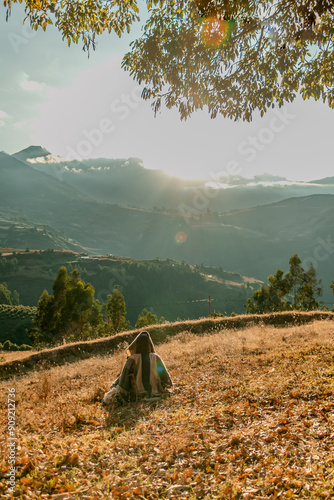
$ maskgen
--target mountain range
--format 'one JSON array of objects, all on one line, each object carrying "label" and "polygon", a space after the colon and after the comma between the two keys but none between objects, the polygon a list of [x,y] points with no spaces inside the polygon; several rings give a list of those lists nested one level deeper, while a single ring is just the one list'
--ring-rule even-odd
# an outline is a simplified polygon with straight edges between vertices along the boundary
[{"label": "mountain range", "polygon": [[52,154],[41,146],[31,146],[11,156],[42,172],[47,173],[66,185],[71,186],[85,195],[99,202],[112,203],[146,209],[160,208],[177,209],[185,205],[185,210],[190,210],[194,213],[202,213],[208,210],[222,212],[271,203],[298,196],[308,196],[314,194],[334,194],[334,177],[317,180],[311,182],[291,181],[283,177],[266,174],[256,176],[250,179],[234,175],[224,175],[217,167],[217,172],[207,179],[184,179],[171,176],[160,170],[152,170],[144,168],[142,161],[137,158],[119,159],[108,159],[104,158],[67,161],[63,158]]},{"label": "mountain range", "polygon": [[[46,226],[48,235],[52,232],[63,238],[60,246],[87,252],[91,254],[116,254],[138,259],[167,258],[189,263],[215,266],[262,280],[279,268],[287,270],[289,257],[298,252],[306,267],[312,259],[325,286],[324,302],[333,302],[329,284],[334,278],[332,234],[334,236],[334,178],[310,182],[291,183],[285,179],[266,175],[250,180],[239,178],[229,179],[229,188],[210,188],[208,179],[191,181],[169,176],[162,171],[145,169],[139,159],[116,160],[102,159],[68,162],[37,146],[33,146],[13,155],[0,153],[0,203],[3,213],[12,213],[11,221],[4,216],[1,226],[6,229],[6,222],[12,222],[17,232],[20,220],[37,229]],[[8,237],[4,245],[4,235],[0,231],[0,246],[12,246]]]}]

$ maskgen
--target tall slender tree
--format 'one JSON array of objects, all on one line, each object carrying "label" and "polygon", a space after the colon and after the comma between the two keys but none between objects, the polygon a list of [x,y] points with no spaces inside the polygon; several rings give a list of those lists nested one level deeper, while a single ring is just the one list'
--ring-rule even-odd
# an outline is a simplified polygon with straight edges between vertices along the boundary
[{"label": "tall slender tree", "polygon": [[298,295],[298,302],[302,310],[311,310],[318,309],[320,304],[318,298],[322,296],[323,290],[321,284],[321,280],[318,280],[316,276],[316,271],[312,262],[311,262],[308,271],[304,272],[302,277]]},{"label": "tall slender tree", "polygon": [[[94,298],[95,292],[94,287],[80,279],[80,274],[76,269],[68,276],[66,267],[61,267],[54,282],[53,287],[54,296],[50,295],[45,289],[38,302],[36,317],[34,323],[34,327],[31,332],[34,337],[46,342],[54,342],[61,339],[70,337],[74,339],[85,338],[92,334],[92,329],[98,327],[102,320],[100,303]],[[39,336],[35,331],[39,330]]]},{"label": "tall slender tree", "polygon": [[302,285],[304,269],[301,265],[301,260],[298,254],[294,254],[289,260],[290,269],[286,276],[286,278],[289,284],[290,292],[292,296],[292,307],[293,309],[297,308],[299,291],[299,287]]},{"label": "tall slender tree", "polygon": [[109,326],[109,330],[116,333],[123,330],[126,330],[128,326],[126,319],[126,306],[124,297],[119,289],[119,285],[115,285],[114,289],[112,294],[107,296],[106,310],[106,314],[107,320]]}]

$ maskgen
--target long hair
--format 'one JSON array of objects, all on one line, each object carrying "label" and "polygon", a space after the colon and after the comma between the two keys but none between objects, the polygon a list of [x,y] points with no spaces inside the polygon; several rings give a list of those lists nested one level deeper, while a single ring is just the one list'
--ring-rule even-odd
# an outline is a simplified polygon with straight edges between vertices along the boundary
[{"label": "long hair", "polygon": [[130,355],[135,354],[145,354],[154,353],[155,351],[154,345],[150,336],[148,332],[147,331],[143,331],[137,336],[127,349],[127,350]]}]

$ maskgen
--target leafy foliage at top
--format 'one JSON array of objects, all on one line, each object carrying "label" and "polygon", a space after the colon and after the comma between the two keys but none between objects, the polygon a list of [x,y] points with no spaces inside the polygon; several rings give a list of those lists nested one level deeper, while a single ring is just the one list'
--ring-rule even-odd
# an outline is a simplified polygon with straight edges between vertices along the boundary
[{"label": "leafy foliage at top", "polygon": [[[108,0],[107,2],[102,0],[78,0],[71,2],[60,0],[25,0],[25,10],[26,16],[25,21],[29,19],[31,27],[36,31],[40,26],[45,31],[49,24],[54,24],[62,34],[63,40],[66,39],[70,47],[71,42],[78,43],[80,39],[84,45],[84,50],[95,49],[95,41],[96,35],[102,34],[106,29],[110,34],[113,30],[119,37],[126,30],[129,32],[131,24],[138,19],[138,14],[139,9],[135,0]],[[21,3],[23,0],[4,0],[4,6],[7,7],[7,19],[10,14],[13,3]]]},{"label": "leafy foliage at top", "polygon": [[234,119],[250,121],[254,110],[259,110],[262,115],[277,103],[280,107],[287,101],[293,101],[298,92],[305,98],[323,99],[333,108],[333,13],[332,2],[324,1],[295,2],[284,0],[275,2],[227,1],[217,1],[193,0],[186,2],[172,0],[164,3],[163,7],[154,9],[141,37],[132,44],[132,51],[124,56],[123,65],[138,81],[147,84],[142,96],[154,99],[153,107],[157,113],[163,101],[168,108],[177,107],[184,120],[198,109],[208,108],[212,119],[218,114]]},{"label": "leafy foliage at top", "polygon": [[[287,101],[293,101],[298,93],[307,98],[321,99],[334,108],[333,93],[333,32],[333,4],[328,0],[257,2],[246,0],[147,0],[149,16],[143,28],[143,35],[132,43],[132,50],[123,58],[123,65],[138,82],[146,85],[143,92],[144,99],[153,99],[153,108],[157,113],[163,101],[168,108],[177,107],[181,118],[185,119],[198,109],[208,108],[212,118],[219,114],[233,119],[251,121],[254,110],[259,110],[262,116],[270,106],[281,106]],[[135,0],[78,0],[74,2],[65,2],[57,0],[25,0],[27,17],[35,30],[40,26],[45,30],[48,24],[54,23],[68,43],[82,41],[85,49],[95,48],[96,36],[107,30],[120,36],[138,18],[138,7]],[[10,10],[12,4],[21,0],[5,0],[5,5]]]}]

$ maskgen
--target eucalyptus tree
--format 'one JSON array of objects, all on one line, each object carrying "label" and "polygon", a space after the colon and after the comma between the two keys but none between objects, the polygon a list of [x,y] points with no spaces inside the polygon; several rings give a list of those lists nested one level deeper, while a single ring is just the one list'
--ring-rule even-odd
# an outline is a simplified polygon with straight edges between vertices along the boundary
[{"label": "eucalyptus tree", "polygon": [[[293,101],[299,93],[304,99],[311,98],[325,102],[334,107],[333,71],[334,67],[333,45],[334,41],[334,3],[327,0],[283,0],[259,2],[248,0],[146,0],[147,13],[142,35],[131,43],[131,51],[124,55],[122,66],[140,83],[144,85],[142,97],[151,100],[155,114],[164,105],[168,108],[177,108],[182,119],[187,119],[195,110],[207,108],[212,119],[219,114],[232,119],[250,121],[256,109],[262,115],[271,107]],[[46,29],[49,24],[54,24],[68,44],[81,42],[85,51],[96,47],[97,36],[105,31],[114,32],[119,36],[130,29],[133,23],[139,20],[139,8],[136,0],[76,0],[71,2],[63,0],[4,0],[8,15],[14,4],[21,1],[25,4],[26,18],[34,29]]]}]

